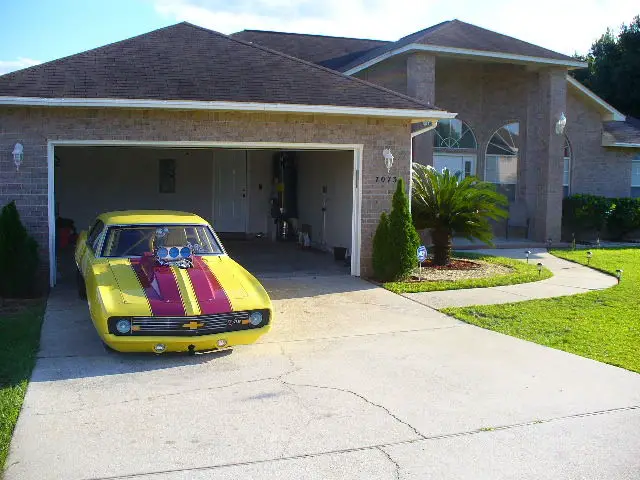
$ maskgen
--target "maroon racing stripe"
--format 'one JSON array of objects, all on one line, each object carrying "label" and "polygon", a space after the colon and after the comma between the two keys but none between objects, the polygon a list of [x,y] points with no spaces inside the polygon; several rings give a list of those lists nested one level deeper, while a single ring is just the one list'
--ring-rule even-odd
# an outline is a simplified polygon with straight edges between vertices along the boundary
[{"label": "maroon racing stripe", "polygon": [[201,314],[210,314],[223,313],[232,311],[232,307],[229,299],[226,293],[220,284],[217,278],[206,263],[200,256],[195,255],[192,257],[193,263],[193,268],[187,269],[188,274],[201,310]]},{"label": "maroon racing stripe", "polygon": [[157,316],[185,316],[186,314],[176,279],[171,267],[156,265],[153,257],[144,256],[139,259],[129,259],[132,267],[138,278],[150,305],[152,315]]}]

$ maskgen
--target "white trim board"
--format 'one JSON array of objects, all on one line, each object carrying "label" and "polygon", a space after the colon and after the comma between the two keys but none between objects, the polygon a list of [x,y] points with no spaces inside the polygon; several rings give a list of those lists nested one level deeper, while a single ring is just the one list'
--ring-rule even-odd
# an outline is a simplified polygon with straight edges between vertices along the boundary
[{"label": "white trim board", "polygon": [[55,214],[55,182],[54,155],[56,146],[117,146],[126,147],[141,146],[161,148],[226,148],[249,149],[273,149],[300,150],[353,151],[354,156],[353,183],[353,201],[351,243],[351,276],[360,276],[361,243],[362,165],[362,157],[364,146],[360,144],[299,143],[265,142],[245,142],[167,141],[97,140],[56,140],[47,142],[48,198],[48,233],[50,286],[54,287],[56,283],[57,262],[56,249]]},{"label": "white trim board", "polygon": [[286,113],[317,114],[399,118],[410,119],[414,122],[441,119],[454,118],[456,114],[440,110],[426,109],[393,109],[362,107],[323,105],[279,104],[248,102],[209,101],[163,100],[97,98],[93,99],[81,98],[53,98],[0,96],[0,105],[15,106],[50,107],[154,109],[177,110],[232,111]]},{"label": "white trim board", "polygon": [[586,96],[607,112],[604,116],[604,120],[609,121],[626,121],[626,116],[605,101],[578,81],[569,75],[567,75],[568,84]]},{"label": "white trim board", "polygon": [[552,59],[522,55],[471,49],[419,44],[412,43],[396,49],[387,52],[352,68],[344,72],[347,75],[352,75],[356,73],[391,57],[412,51],[422,51],[457,56],[484,58],[514,62],[518,63],[565,66],[572,68],[583,68],[587,66],[586,62]]}]

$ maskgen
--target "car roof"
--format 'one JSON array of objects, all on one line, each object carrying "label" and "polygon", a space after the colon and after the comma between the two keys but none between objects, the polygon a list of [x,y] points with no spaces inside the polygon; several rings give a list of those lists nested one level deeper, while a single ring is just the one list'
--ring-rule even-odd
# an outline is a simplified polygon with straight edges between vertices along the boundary
[{"label": "car roof", "polygon": [[119,211],[105,212],[96,218],[100,220],[106,225],[152,224],[200,224],[209,225],[208,222],[199,216],[188,212],[167,210],[128,210],[124,211]]}]

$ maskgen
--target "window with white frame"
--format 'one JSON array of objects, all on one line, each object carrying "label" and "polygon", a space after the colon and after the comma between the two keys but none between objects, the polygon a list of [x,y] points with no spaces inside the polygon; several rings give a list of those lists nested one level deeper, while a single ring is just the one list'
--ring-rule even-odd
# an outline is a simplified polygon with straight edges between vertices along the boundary
[{"label": "window with white frame", "polygon": [[458,119],[439,120],[435,130],[434,141],[434,147],[438,149],[456,150],[459,149],[477,149],[477,144],[476,139],[468,124]]},{"label": "window with white frame", "polygon": [[634,187],[640,187],[640,154],[638,155],[632,159],[632,173],[631,186]]},{"label": "window with white frame", "polygon": [[571,164],[572,156],[571,147],[567,137],[565,135],[564,139],[563,156],[564,163],[563,172],[563,186],[564,196],[568,196],[570,193],[571,169]]},{"label": "window with white frame", "polygon": [[510,201],[514,201],[516,191],[518,167],[519,139],[519,123],[515,122],[505,125],[497,130],[491,138],[487,147],[485,159],[485,181],[496,184],[499,191],[507,196]]}]

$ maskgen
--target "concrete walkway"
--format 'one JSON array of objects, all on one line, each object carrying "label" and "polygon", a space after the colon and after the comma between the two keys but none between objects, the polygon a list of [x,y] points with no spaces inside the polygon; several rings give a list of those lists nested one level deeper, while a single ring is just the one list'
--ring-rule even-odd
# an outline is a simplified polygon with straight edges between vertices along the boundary
[{"label": "concrete walkway", "polygon": [[[518,302],[536,299],[572,295],[611,287],[618,282],[615,278],[584,266],[558,258],[550,254],[544,249],[531,249],[530,263],[536,263],[540,262],[555,275],[549,279],[530,283],[496,287],[404,294],[404,296],[429,307],[436,309],[477,305],[486,305]],[[480,253],[517,259],[525,261],[524,250],[487,249],[475,251]]]}]

